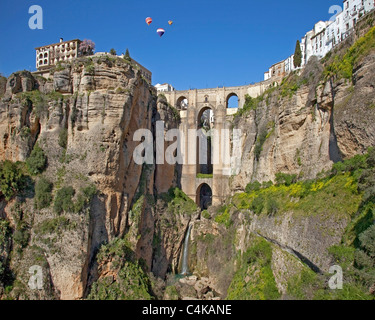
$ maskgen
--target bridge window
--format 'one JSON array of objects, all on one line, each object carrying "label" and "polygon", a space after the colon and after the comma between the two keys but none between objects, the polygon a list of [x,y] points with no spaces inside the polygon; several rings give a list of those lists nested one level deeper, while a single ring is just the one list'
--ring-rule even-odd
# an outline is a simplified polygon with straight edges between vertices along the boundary
[{"label": "bridge window", "polygon": [[214,115],[212,109],[208,108],[203,108],[200,112],[198,116],[197,123],[197,129],[203,129],[198,131],[197,144],[197,174],[201,174],[212,175],[213,173],[212,157],[211,153],[212,153],[211,133],[210,131],[213,127],[214,119]]},{"label": "bridge window", "polygon": [[238,96],[234,93],[230,93],[232,94],[228,95],[227,100],[227,108],[239,108],[239,100]]},{"label": "bridge window", "polygon": [[188,105],[188,100],[187,98],[183,96],[184,97],[180,97],[177,101],[176,105],[177,109],[182,110],[187,109]]},{"label": "bridge window", "polygon": [[200,206],[201,209],[204,210],[208,209],[212,204],[212,190],[209,185],[208,185],[204,183],[198,188],[197,193],[197,205]]}]

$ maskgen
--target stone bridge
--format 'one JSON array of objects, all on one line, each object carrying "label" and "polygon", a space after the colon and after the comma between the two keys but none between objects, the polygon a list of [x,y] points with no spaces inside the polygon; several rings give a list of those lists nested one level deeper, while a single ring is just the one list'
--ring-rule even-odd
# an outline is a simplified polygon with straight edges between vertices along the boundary
[{"label": "stone bridge", "polygon": [[[212,89],[196,89],[184,91],[180,91],[162,92],[166,97],[169,104],[175,107],[180,111],[181,121],[179,130],[183,132],[185,137],[188,137],[188,130],[193,129],[199,129],[203,113],[207,110],[212,110],[211,117],[211,127],[219,131],[223,129],[228,129],[232,130],[231,125],[232,116],[237,112],[239,108],[243,108],[245,101],[245,96],[248,95],[254,98],[260,95],[267,89],[280,79],[272,79],[252,85],[233,87],[224,87]],[[230,193],[229,182],[230,175],[224,174],[227,166],[221,160],[212,165],[212,174],[201,174],[201,165],[197,164],[183,164],[182,169],[181,186],[183,191],[200,206],[205,210],[208,195],[211,191],[210,199],[213,205],[220,205]],[[182,149],[182,153],[189,156],[193,152],[195,158],[198,151],[198,144],[197,139],[185,139]],[[238,104],[237,108],[228,108],[228,100],[234,96],[238,97]]]}]

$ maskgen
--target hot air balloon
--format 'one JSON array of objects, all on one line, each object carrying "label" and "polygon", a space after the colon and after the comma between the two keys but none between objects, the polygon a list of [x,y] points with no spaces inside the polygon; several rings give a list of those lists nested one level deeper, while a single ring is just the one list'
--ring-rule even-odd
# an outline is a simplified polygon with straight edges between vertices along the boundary
[{"label": "hot air balloon", "polygon": [[172,25],[173,23],[172,19],[171,21],[170,19],[168,22],[169,25]]},{"label": "hot air balloon", "polygon": [[146,17],[146,22],[149,26],[151,24],[153,20],[151,20],[153,19],[149,17],[147,19]]},{"label": "hot air balloon", "polygon": [[161,38],[164,34],[165,32],[165,30],[161,28],[160,28],[156,30],[158,31],[157,32]]}]

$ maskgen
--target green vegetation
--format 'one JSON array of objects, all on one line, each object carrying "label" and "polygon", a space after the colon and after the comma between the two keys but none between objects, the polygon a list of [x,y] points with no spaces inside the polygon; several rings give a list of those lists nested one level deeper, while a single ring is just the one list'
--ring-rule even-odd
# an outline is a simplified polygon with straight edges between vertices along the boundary
[{"label": "green vegetation", "polygon": [[224,206],[219,209],[218,214],[215,218],[215,222],[216,222],[223,225],[227,228],[228,228],[233,224],[233,220],[232,222],[230,212],[231,207],[229,206]]},{"label": "green vegetation", "polygon": [[93,75],[95,70],[95,65],[92,59],[90,58],[89,58],[85,60],[84,64],[85,68],[85,72],[91,75]]},{"label": "green vegetation", "polygon": [[0,218],[0,287],[4,280],[6,269],[6,262],[2,255],[2,254],[7,247],[11,237],[11,232],[8,221],[5,220]]},{"label": "green vegetation", "polygon": [[47,158],[42,148],[40,147],[38,143],[36,143],[33,150],[30,155],[26,161],[26,164],[28,168],[29,173],[32,175],[36,175],[43,172],[46,167],[47,163]]},{"label": "green vegetation", "polygon": [[375,47],[375,27],[373,27],[365,36],[357,40],[355,44],[342,56],[336,54],[333,59],[326,67],[323,74],[325,78],[333,77],[337,79],[345,78],[351,80],[352,78],[354,66]]},{"label": "green vegetation", "polygon": [[206,210],[202,211],[202,217],[206,219],[211,219],[211,217],[210,213]]},{"label": "green vegetation", "polygon": [[[337,222],[341,219],[351,220],[346,230],[341,244],[330,248],[329,252],[332,256],[336,264],[343,268],[345,280],[343,290],[329,290],[327,281],[332,275],[320,275],[313,272],[306,266],[288,280],[287,293],[291,298],[300,299],[327,299],[332,300],[373,299],[375,291],[375,223],[375,148],[370,148],[367,154],[356,156],[343,162],[336,163],[330,172],[325,173],[325,177],[314,180],[296,182],[296,176],[282,173],[277,174],[277,185],[266,185],[262,188],[256,181],[248,185],[246,193],[235,195],[232,199],[232,204],[238,209],[250,209],[256,214],[278,215],[282,213],[293,212],[294,217],[310,215],[311,216],[317,215],[324,219],[333,219]],[[259,295],[255,297],[253,280],[247,282],[242,280],[247,276],[253,279],[248,273],[249,268],[243,268],[235,275],[228,294],[228,298],[232,299],[243,296],[248,298],[260,299]],[[335,232],[335,227],[331,230],[324,230],[328,233]],[[253,294],[249,298],[249,290]]]},{"label": "green vegetation", "polygon": [[213,178],[213,174],[206,174],[198,173],[197,176],[198,179],[211,179]]},{"label": "green vegetation", "polygon": [[56,103],[63,100],[63,95],[60,93],[54,91],[48,94],[44,94],[38,90],[33,90],[35,91],[30,91],[17,94],[17,95],[23,102],[32,106],[32,110],[35,115],[39,118],[48,117],[48,106],[49,102],[54,102]]},{"label": "green vegetation", "polygon": [[264,95],[262,95],[256,98],[251,98],[247,93],[245,96],[245,102],[243,108],[238,110],[236,116],[240,116],[240,117],[245,114],[252,110],[256,110],[258,106],[258,105],[263,99]]},{"label": "green vegetation", "polygon": [[110,51],[111,56],[112,55],[115,55],[116,57],[117,53],[116,51],[113,47]]},{"label": "green vegetation", "polygon": [[125,52],[124,58],[127,62],[131,62],[131,59],[130,54],[128,48],[126,50],[126,54]]},{"label": "green vegetation", "polygon": [[144,271],[140,262],[135,259],[135,255],[130,248],[130,244],[126,240],[117,238],[108,244],[102,246],[97,255],[98,264],[101,265],[111,262],[110,266],[112,271],[116,273],[116,278],[111,277],[107,277],[100,279],[92,285],[91,291],[88,297],[91,300],[151,300],[151,283],[147,275]]},{"label": "green vegetation", "polygon": [[64,216],[60,216],[52,219],[49,219],[45,220],[34,229],[37,234],[44,235],[50,234],[54,235],[56,234],[60,234],[64,231],[74,227],[74,224],[71,224],[70,220]]},{"label": "green vegetation", "polygon": [[259,191],[262,185],[258,182],[260,181],[255,181],[251,183],[249,183],[246,187],[245,192],[248,193],[250,193],[252,191]]},{"label": "green vegetation", "polygon": [[185,214],[190,215],[194,214],[197,210],[197,206],[194,201],[187,196],[183,191],[178,188],[171,188],[168,192],[168,193],[163,194],[159,197],[162,199],[167,203],[168,207],[168,212],[173,214],[176,215],[183,215]]},{"label": "green vegetation", "polygon": [[168,104],[168,107],[171,112],[172,112],[173,118],[175,121],[180,122],[181,120],[180,112],[174,107],[172,105]]},{"label": "green vegetation", "polygon": [[297,175],[295,174],[289,174],[281,173],[277,173],[276,176],[276,182],[278,185],[282,185],[283,184],[287,186],[289,186],[297,182]]},{"label": "green vegetation", "polygon": [[97,194],[97,190],[95,186],[96,185],[90,185],[88,186],[80,189],[80,193],[78,195],[77,200],[74,205],[74,212],[79,213],[90,203],[93,197]]},{"label": "green vegetation", "polygon": [[63,212],[68,213],[66,212],[75,213],[80,213],[91,201],[93,197],[97,194],[97,190],[94,185],[90,185],[80,189],[76,201],[73,201],[73,197],[75,196],[76,192],[73,187],[69,186],[68,187],[64,187],[58,190],[55,196],[54,203],[54,211],[58,214],[62,214]]},{"label": "green vegetation", "polygon": [[[238,194],[233,197],[232,203],[239,209],[250,209],[259,215],[263,213],[273,214],[292,211],[296,215],[320,215],[330,217],[351,217],[356,213],[360,205],[362,197],[358,190],[358,184],[353,176],[349,173],[344,173],[332,177],[328,177],[314,181],[308,181],[300,182],[288,185],[284,184],[276,185],[248,193]],[[329,207],[326,203],[330,203]]]},{"label": "green vegetation", "polygon": [[261,238],[257,238],[252,241],[252,246],[243,255],[240,260],[240,264],[239,269],[234,276],[228,290],[227,300],[276,300],[280,298],[280,295],[276,286],[276,282],[271,268],[272,248],[270,244],[265,240]]},{"label": "green vegetation", "polygon": [[24,174],[24,165],[20,162],[14,163],[10,161],[6,160],[6,161],[0,163],[0,189],[1,193],[5,196],[6,200],[8,201],[19,193],[25,188],[26,184],[26,177]]},{"label": "green vegetation", "polygon": [[291,73],[291,74],[283,79],[280,86],[280,96],[284,98],[287,97],[291,98],[298,90],[301,86],[307,84],[308,80],[301,77],[298,77],[296,73]]},{"label": "green vegetation", "polygon": [[35,188],[35,198],[34,203],[35,201],[35,206],[37,209],[41,209],[49,207],[52,201],[52,196],[53,184],[49,181],[43,177],[37,181]]},{"label": "green vegetation", "polygon": [[262,129],[260,133],[257,138],[255,147],[254,152],[255,157],[257,161],[260,159],[260,155],[263,149],[263,146],[267,138],[268,133],[266,129]]},{"label": "green vegetation", "polygon": [[294,67],[296,68],[301,67],[302,59],[302,53],[300,44],[299,40],[297,40],[295,49],[294,58]]},{"label": "green vegetation", "polygon": [[59,134],[59,141],[58,139],[59,146],[63,148],[64,149],[68,148],[67,147],[68,137],[68,130],[65,128],[61,129],[61,130]]},{"label": "green vegetation", "polygon": [[74,210],[74,204],[72,200],[72,199],[75,194],[75,190],[70,186],[68,187],[64,187],[57,191],[54,201],[54,210],[57,214],[61,214],[64,212],[73,212]]}]

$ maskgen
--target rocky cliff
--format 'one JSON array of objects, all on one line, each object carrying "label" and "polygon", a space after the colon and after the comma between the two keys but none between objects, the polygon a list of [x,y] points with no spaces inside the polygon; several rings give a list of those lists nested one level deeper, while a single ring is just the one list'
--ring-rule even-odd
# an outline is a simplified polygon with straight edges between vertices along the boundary
[{"label": "rocky cliff", "polygon": [[[0,219],[0,297],[18,299],[184,299],[188,298],[211,299],[229,298],[272,299],[296,297],[302,275],[310,279],[324,276],[336,258],[331,251],[346,238],[349,245],[362,243],[359,236],[373,221],[371,190],[372,155],[364,155],[375,142],[374,111],[374,76],[375,72],[374,31],[359,24],[359,31],[323,60],[311,59],[305,68],[286,77],[280,85],[274,85],[256,99],[248,98],[243,109],[232,117],[233,126],[242,130],[242,162],[239,174],[231,178],[231,193],[224,205],[200,212],[195,203],[180,190],[181,166],[147,164],[137,165],[133,160],[133,152],[140,143],[132,140],[137,129],[148,129],[155,135],[157,121],[164,121],[164,131],[179,127],[179,114],[142,76],[140,71],[128,61],[110,56],[80,58],[69,64],[57,65],[48,80],[25,71],[12,74],[8,79],[0,79],[0,180],[1,184]],[[193,224],[189,249],[189,269],[193,276],[185,278],[178,276],[185,237],[189,224]],[[43,290],[33,291],[28,284],[31,266],[42,267]],[[312,298],[312,289],[307,289],[304,298]],[[338,161],[349,159],[356,155],[355,159],[343,164]],[[165,143],[164,151],[173,143]],[[318,286],[311,280],[310,286]]]}]

